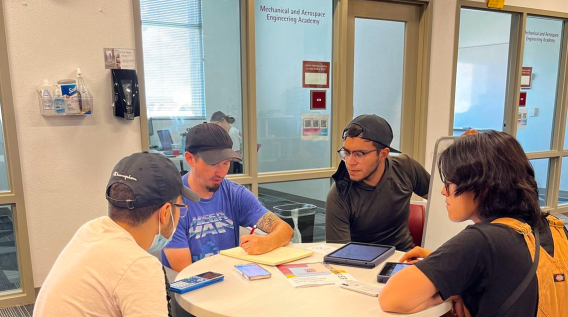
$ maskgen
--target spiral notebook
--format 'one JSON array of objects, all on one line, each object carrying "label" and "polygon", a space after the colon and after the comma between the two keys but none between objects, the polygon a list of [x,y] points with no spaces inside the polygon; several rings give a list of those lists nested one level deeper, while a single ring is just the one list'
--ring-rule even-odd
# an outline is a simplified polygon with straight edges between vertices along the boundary
[{"label": "spiral notebook", "polygon": [[290,247],[281,247],[264,254],[258,255],[250,255],[245,252],[241,247],[236,247],[234,248],[220,251],[220,254],[231,257],[262,264],[274,266],[285,263],[291,262],[300,259],[308,257],[314,254],[314,251],[294,248]]}]

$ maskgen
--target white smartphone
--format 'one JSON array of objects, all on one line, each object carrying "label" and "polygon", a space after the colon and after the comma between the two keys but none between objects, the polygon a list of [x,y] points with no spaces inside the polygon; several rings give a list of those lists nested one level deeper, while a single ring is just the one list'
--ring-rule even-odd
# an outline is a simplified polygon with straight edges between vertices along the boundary
[{"label": "white smartphone", "polygon": [[249,280],[255,280],[269,278],[271,277],[271,273],[266,270],[258,265],[254,263],[249,263],[251,264],[235,265],[235,270],[241,275],[245,278]]},{"label": "white smartphone", "polygon": [[349,290],[364,294],[370,296],[376,297],[378,296],[380,292],[380,288],[379,288],[375,286],[355,281],[347,281],[340,284],[340,287]]}]

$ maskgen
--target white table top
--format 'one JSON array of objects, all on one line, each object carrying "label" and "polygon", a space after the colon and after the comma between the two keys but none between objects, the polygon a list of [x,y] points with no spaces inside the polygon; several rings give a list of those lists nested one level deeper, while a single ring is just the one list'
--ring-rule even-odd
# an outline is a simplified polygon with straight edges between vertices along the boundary
[{"label": "white table top", "polygon": [[[244,261],[219,254],[199,261],[182,270],[177,276],[177,280],[208,271],[218,272],[226,275],[224,281],[184,294],[175,294],[177,301],[185,310],[198,317],[266,317],[291,316],[295,317],[306,316],[356,316],[360,317],[371,316],[375,317],[384,316],[406,316],[399,314],[391,314],[382,311],[377,298],[343,289],[336,285],[321,286],[305,288],[294,288],[276,267],[261,265],[272,273],[272,277],[268,279],[249,281],[240,276],[234,269],[234,265],[248,263]],[[376,277],[384,263],[373,269],[357,268],[333,264],[334,267],[340,267],[359,281],[371,284],[382,288],[384,284],[376,282]],[[451,309],[451,303],[446,302],[421,312],[407,316],[420,317],[441,316]],[[322,262],[324,254],[316,253],[311,256],[291,263],[303,263]],[[398,261],[404,253],[398,251],[387,260],[393,262]],[[300,249],[322,243],[289,245]]]}]

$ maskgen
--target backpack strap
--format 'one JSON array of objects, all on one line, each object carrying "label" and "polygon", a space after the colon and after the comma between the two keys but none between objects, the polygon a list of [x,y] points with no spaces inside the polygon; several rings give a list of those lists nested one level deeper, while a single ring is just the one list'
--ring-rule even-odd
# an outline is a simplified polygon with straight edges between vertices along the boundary
[{"label": "backpack strap", "polygon": [[[534,230],[535,242],[535,250],[533,263],[528,273],[512,294],[509,297],[499,308],[494,316],[499,317],[503,317],[524,292],[534,277],[536,273],[538,266],[540,254],[540,243],[538,226],[535,226]],[[509,226],[519,233],[525,236],[529,235],[531,233],[529,225],[512,218],[501,218],[493,221],[492,223],[501,223]]]},{"label": "backpack strap", "polygon": [[552,227],[563,228],[565,224],[564,223],[564,222],[555,217],[551,215],[548,215],[546,219],[548,220],[550,226]]}]

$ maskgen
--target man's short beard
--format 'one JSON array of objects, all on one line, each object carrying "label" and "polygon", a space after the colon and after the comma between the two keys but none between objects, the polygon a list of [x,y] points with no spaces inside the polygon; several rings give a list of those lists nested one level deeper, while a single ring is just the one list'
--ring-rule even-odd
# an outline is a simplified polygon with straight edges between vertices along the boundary
[{"label": "man's short beard", "polygon": [[212,186],[206,186],[207,191],[214,193],[215,192],[220,188],[220,184],[216,184]]}]

